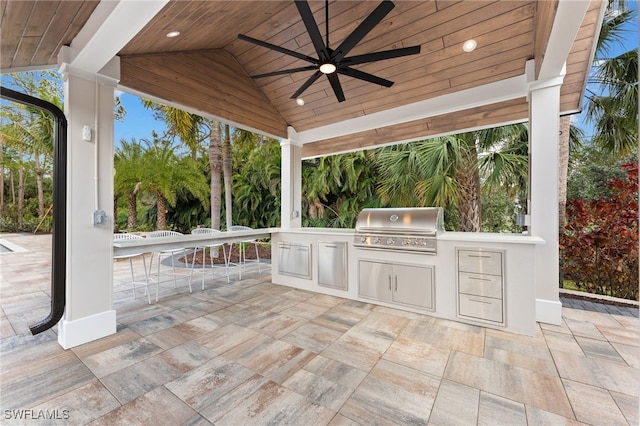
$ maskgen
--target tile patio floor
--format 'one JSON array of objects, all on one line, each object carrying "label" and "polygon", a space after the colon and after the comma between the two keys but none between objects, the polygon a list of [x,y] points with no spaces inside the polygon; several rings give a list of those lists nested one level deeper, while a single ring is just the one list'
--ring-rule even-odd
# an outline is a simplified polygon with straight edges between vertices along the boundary
[{"label": "tile patio floor", "polygon": [[50,236],[6,235],[0,236],[30,251],[0,256],[1,306],[1,402],[3,424],[24,424],[11,418],[14,408],[35,416],[45,409],[69,420],[27,422],[33,424],[249,425],[254,424],[336,425],[411,424],[452,425],[560,425],[564,424],[637,425],[640,382],[640,331],[637,309],[622,308],[611,313],[564,307],[562,326],[538,325],[536,336],[524,336],[273,285],[268,274],[247,273],[242,281],[208,280],[203,292],[197,279],[191,295],[185,285],[162,287],[159,302],[148,306],[141,290],[134,301],[128,281],[128,261],[114,264],[114,303],[118,316],[118,334],[65,351],[58,344],[55,329],[34,337],[30,335],[27,326],[48,314]]}]

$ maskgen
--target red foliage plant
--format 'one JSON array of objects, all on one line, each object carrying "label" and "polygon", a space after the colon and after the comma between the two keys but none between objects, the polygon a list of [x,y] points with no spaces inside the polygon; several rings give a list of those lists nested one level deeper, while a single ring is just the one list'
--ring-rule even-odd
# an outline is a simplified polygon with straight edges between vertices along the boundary
[{"label": "red foliage plant", "polygon": [[598,199],[590,201],[575,199],[569,202],[567,208],[567,223],[564,234],[560,236],[560,248],[563,254],[564,272],[566,278],[574,281],[581,290],[589,292],[634,300],[638,300],[639,291],[638,210],[638,163],[626,163],[621,166],[627,173],[626,179],[612,179],[608,185],[615,194],[609,199]]}]

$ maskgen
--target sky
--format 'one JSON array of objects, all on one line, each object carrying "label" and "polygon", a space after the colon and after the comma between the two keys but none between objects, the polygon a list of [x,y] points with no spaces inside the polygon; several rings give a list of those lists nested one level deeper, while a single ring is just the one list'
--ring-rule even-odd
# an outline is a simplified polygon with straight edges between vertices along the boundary
[{"label": "sky", "polygon": [[151,139],[151,133],[155,130],[158,134],[162,134],[166,130],[166,126],[163,121],[159,121],[154,119],[152,111],[143,107],[141,100],[138,96],[119,91],[115,94],[120,96],[121,103],[127,112],[123,121],[115,121],[114,128],[114,141],[117,147],[122,139],[129,141],[135,138],[136,140],[145,139]]}]

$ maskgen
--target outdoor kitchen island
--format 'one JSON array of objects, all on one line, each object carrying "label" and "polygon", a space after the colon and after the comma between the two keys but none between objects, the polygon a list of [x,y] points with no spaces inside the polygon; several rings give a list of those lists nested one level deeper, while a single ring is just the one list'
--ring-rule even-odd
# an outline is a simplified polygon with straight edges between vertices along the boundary
[{"label": "outdoor kitchen island", "polygon": [[433,253],[398,249],[376,249],[354,246],[355,230],[327,228],[295,228],[272,231],[272,282],[296,288],[448,319],[530,335],[536,334],[535,245],[545,243],[541,238],[515,234],[440,232],[437,236],[437,253]]}]

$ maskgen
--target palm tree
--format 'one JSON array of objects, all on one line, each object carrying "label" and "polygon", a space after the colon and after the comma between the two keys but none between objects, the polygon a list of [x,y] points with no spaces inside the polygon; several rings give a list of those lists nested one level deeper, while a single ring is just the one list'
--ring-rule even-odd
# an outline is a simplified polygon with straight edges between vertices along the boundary
[{"label": "palm tree", "polygon": [[[115,171],[114,180],[114,204],[117,208],[117,199],[121,196],[126,196],[128,203],[128,210],[127,229],[132,230],[136,228],[137,224],[137,197],[142,184],[142,175],[141,171],[143,160],[144,147],[133,138],[130,142],[122,139],[120,145],[116,150],[114,157],[114,167]],[[117,217],[116,213],[113,217]]]},{"label": "palm tree", "polygon": [[232,214],[233,210],[232,205],[232,152],[231,141],[230,126],[225,123],[224,128],[223,157],[222,160],[224,183],[225,205],[225,221],[227,230],[228,228],[233,225],[233,221]]},{"label": "palm tree", "polygon": [[[18,148],[24,154],[31,159],[21,164],[18,171],[19,179],[19,221],[21,225],[24,201],[24,191],[26,168],[27,164],[33,162],[33,170],[36,178],[38,205],[38,216],[41,220],[45,216],[44,195],[44,177],[52,165],[54,132],[53,127],[53,119],[48,113],[36,108],[15,104],[14,107],[3,109],[2,115],[4,119],[9,120],[9,124],[3,127],[3,142]],[[30,72],[19,74],[10,74],[11,83],[27,93],[54,104],[59,108],[63,108],[59,82],[53,73],[49,72]]]},{"label": "palm tree", "polygon": [[303,199],[306,205],[306,211],[309,223],[318,225],[334,227],[352,227],[355,223],[358,214],[364,207],[372,207],[377,204],[374,200],[375,178],[374,155],[372,151],[363,151],[318,158],[316,166],[303,168]]},{"label": "palm tree", "polygon": [[232,148],[234,152],[233,200],[236,223],[256,228],[279,226],[280,216],[281,150],[278,140],[270,139],[263,143],[259,142],[255,134],[243,131],[236,134]]},{"label": "palm tree", "polygon": [[169,136],[178,137],[190,150],[192,159],[196,159],[204,141],[209,140],[207,152],[209,161],[210,183],[211,228],[220,229],[220,220],[222,185],[221,175],[223,164],[223,160],[220,123],[170,106],[158,104],[145,99],[143,105],[154,110],[157,118],[165,121],[168,127]]},{"label": "palm tree", "polygon": [[527,138],[527,125],[519,124],[449,136],[434,138],[424,141],[399,146],[383,148],[377,153],[380,182],[377,189],[382,205],[405,206],[438,206],[450,209],[456,208],[459,219],[457,227],[464,231],[476,232],[480,230],[481,216],[480,193],[483,182],[487,187],[499,188],[503,191],[522,192],[527,183],[528,161],[526,150]]},{"label": "palm tree", "polygon": [[144,140],[147,146],[143,155],[141,188],[154,194],[156,198],[157,216],[156,229],[167,229],[166,214],[169,206],[175,206],[178,192],[188,192],[205,204],[207,199],[207,186],[205,177],[201,173],[197,163],[190,157],[179,158],[175,152],[175,148],[170,141],[160,139],[154,132],[152,141]]},{"label": "palm tree", "polygon": [[221,197],[222,189],[222,163],[221,128],[221,123],[216,122],[212,122],[211,132],[209,136],[209,143],[208,152],[210,172],[210,194],[211,216],[211,228],[219,230],[220,228]]},{"label": "palm tree", "polygon": [[596,126],[592,141],[606,151],[619,156],[624,156],[637,149],[638,133],[638,51],[637,47],[614,57],[610,56],[613,49],[624,44],[625,26],[635,25],[636,11],[632,8],[627,9],[624,1],[610,0],[606,10],[601,31],[597,43],[594,64],[595,70],[590,81],[591,87],[587,86],[587,119]]}]

